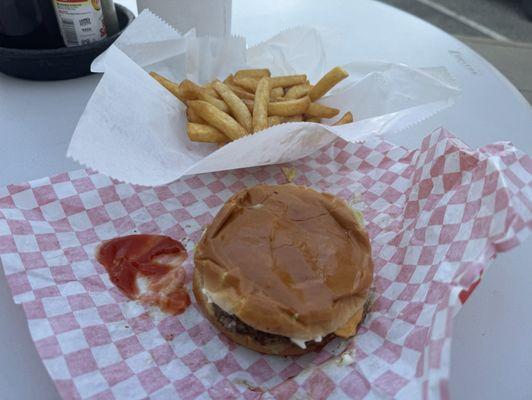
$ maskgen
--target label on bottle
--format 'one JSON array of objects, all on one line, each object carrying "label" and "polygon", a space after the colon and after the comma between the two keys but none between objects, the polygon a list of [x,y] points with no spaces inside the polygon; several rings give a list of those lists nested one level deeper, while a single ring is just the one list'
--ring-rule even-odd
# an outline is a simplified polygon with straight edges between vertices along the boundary
[{"label": "label on bottle", "polygon": [[59,26],[66,45],[69,47],[87,44],[104,39],[107,35],[104,23],[102,7],[100,0],[55,0],[54,2],[57,14]]}]

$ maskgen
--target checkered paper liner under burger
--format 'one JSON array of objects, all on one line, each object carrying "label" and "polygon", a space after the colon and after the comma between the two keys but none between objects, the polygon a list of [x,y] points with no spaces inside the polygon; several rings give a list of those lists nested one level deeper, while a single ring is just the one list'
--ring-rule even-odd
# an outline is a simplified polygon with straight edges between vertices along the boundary
[{"label": "checkered paper liner under burger", "polygon": [[[193,176],[162,187],[148,188],[115,182],[102,175],[85,170],[76,171],[0,189],[0,258],[15,301],[23,306],[34,343],[61,396],[66,399],[170,399],[290,398],[335,399],[349,398],[448,399],[449,358],[453,316],[460,307],[459,295],[473,284],[496,253],[516,246],[529,232],[532,221],[532,160],[508,143],[493,144],[474,151],[444,130],[438,130],[424,138],[420,149],[412,151],[377,140],[358,145],[339,139],[319,152],[289,165],[298,173],[295,182],[344,197],[362,212],[372,241],[375,264],[375,300],[357,336],[346,344],[336,339],[319,352],[297,357],[264,356],[236,345],[224,338],[202,317],[194,303],[182,316],[166,316],[124,298],[110,282],[103,268],[94,259],[94,249],[102,240],[135,232],[163,233],[184,241],[190,254],[202,231],[223,204],[234,192],[259,183],[281,183],[287,180],[278,165]],[[193,267],[190,256],[186,263],[189,279]]]}]

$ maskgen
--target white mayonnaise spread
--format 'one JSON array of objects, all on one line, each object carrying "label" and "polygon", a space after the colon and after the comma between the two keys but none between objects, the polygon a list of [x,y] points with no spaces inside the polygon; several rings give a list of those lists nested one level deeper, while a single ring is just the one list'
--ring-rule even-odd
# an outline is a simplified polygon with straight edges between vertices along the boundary
[{"label": "white mayonnaise spread", "polygon": [[305,343],[306,341],[301,339],[291,338],[290,339],[291,341],[298,346],[303,349],[306,349],[306,345]]},{"label": "white mayonnaise spread", "polygon": [[207,299],[207,301],[209,304],[213,303],[213,300],[211,294],[204,288],[201,289],[201,290],[203,294]]},{"label": "white mayonnaise spread", "polygon": [[354,350],[348,350],[341,354],[339,358],[337,360],[337,364],[341,366],[346,366],[352,364],[356,361],[355,357],[355,353]]},{"label": "white mayonnaise spread", "polygon": [[[290,338],[291,341],[298,346],[303,349],[306,349],[306,343],[308,340],[294,338]],[[322,341],[323,337],[322,336],[318,336],[313,339],[309,339],[312,341],[319,343]]]}]

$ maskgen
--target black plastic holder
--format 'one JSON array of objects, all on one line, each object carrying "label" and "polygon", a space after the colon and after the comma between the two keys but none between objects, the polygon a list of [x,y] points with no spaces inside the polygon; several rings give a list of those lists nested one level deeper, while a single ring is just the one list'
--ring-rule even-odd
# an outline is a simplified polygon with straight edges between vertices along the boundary
[{"label": "black plastic holder", "polygon": [[93,60],[107,49],[117,38],[121,33],[135,18],[132,12],[125,7],[117,4],[116,8],[120,31],[114,35],[90,44],[73,47],[63,47],[55,49],[16,49],[0,47],[0,72],[12,76],[25,79],[45,81],[50,80],[61,80],[74,78],[90,74],[90,66]]}]

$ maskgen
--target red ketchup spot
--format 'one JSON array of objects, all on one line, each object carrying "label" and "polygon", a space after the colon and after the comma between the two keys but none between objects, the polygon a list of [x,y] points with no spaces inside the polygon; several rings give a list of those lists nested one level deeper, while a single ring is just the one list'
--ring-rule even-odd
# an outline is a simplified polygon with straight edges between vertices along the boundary
[{"label": "red ketchup spot", "polygon": [[480,279],[479,279],[473,283],[468,289],[462,290],[459,294],[459,299],[463,305],[466,302],[469,297],[473,292],[480,282]]},{"label": "red ketchup spot", "polygon": [[[184,312],[190,303],[190,298],[184,286],[186,274],[182,264],[187,258],[186,250],[181,243],[167,236],[157,235],[140,234],[115,238],[101,243],[96,252],[96,260],[103,265],[107,271],[111,280],[128,298],[141,301],[143,303],[159,307],[162,311],[172,314],[179,314]],[[147,290],[139,291],[138,280],[143,280],[147,283]]]}]

